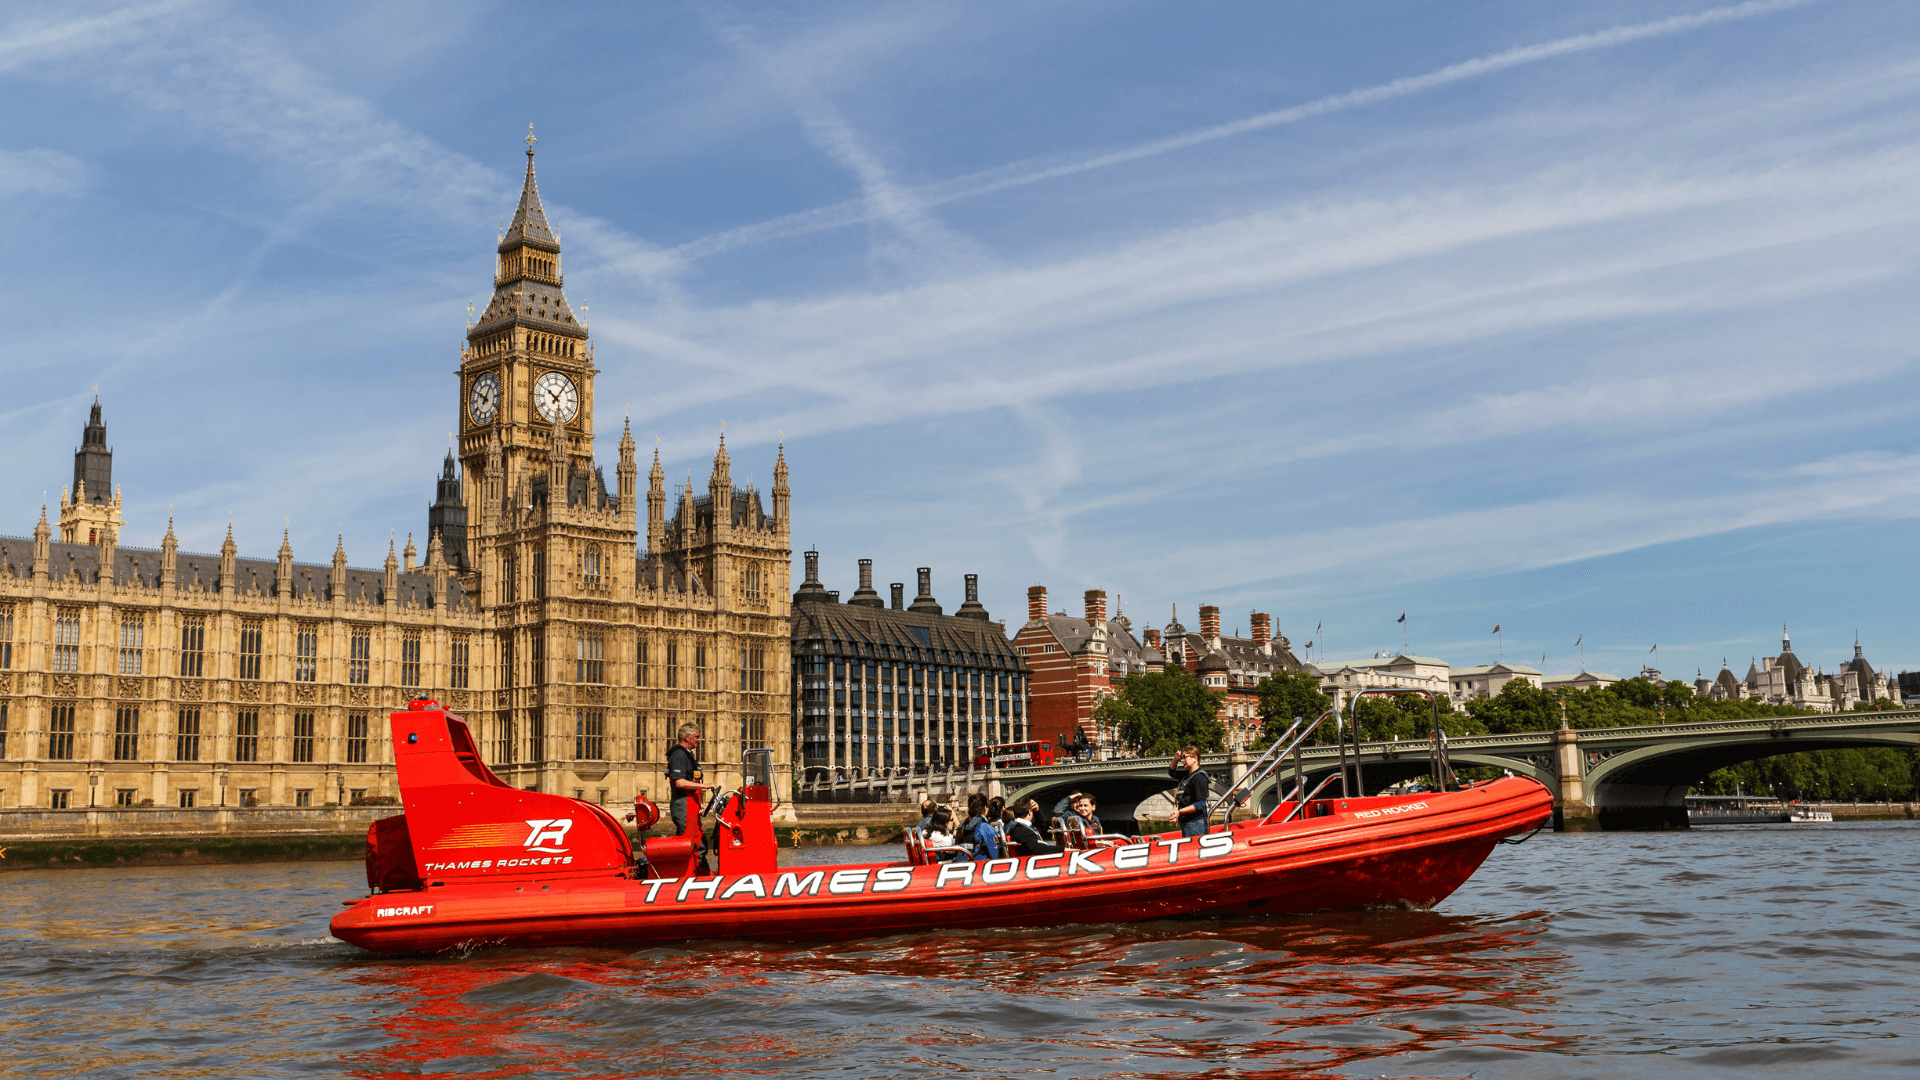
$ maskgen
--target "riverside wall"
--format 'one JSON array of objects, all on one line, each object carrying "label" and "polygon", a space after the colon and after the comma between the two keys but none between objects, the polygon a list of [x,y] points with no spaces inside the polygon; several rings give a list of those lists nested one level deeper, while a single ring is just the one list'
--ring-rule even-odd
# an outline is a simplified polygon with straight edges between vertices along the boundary
[{"label": "riverside wall", "polygon": [[[132,808],[53,810],[33,808],[0,809],[0,871],[37,869],[363,859],[367,829],[374,820],[400,813],[398,806],[373,807],[168,809]],[[898,843],[919,817],[918,809],[891,804],[782,807],[776,814],[775,833],[782,847]],[[663,822],[650,835],[662,835],[668,826]]]}]

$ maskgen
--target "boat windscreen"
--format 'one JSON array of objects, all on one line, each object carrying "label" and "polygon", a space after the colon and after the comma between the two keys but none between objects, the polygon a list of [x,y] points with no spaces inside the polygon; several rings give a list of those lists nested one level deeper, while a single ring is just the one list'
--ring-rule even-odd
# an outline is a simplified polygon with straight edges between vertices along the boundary
[{"label": "boat windscreen", "polygon": [[771,788],[773,777],[773,752],[769,749],[747,750],[743,755],[743,780],[745,786],[759,786]]}]

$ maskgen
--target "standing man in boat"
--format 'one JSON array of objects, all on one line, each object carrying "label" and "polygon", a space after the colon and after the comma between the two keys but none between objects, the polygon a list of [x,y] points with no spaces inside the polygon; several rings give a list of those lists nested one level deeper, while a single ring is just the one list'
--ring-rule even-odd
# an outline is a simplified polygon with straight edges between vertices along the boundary
[{"label": "standing man in boat", "polygon": [[1190,745],[1183,748],[1170,763],[1169,774],[1179,784],[1176,795],[1176,818],[1183,836],[1195,837],[1205,835],[1208,829],[1210,777],[1201,767],[1199,750],[1196,746]]},{"label": "standing man in boat", "polygon": [[[678,743],[668,751],[666,773],[670,794],[669,813],[678,833],[684,833],[690,817],[698,819],[700,794],[716,787],[703,782],[704,777],[696,753],[701,738],[699,730],[694,724],[683,724],[679,731]],[[707,861],[708,839],[703,838],[701,859]]]}]

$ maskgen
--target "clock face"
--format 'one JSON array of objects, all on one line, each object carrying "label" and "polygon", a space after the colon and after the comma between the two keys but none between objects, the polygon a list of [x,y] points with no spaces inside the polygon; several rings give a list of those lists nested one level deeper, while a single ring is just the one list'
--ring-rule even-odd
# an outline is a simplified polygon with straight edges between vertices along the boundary
[{"label": "clock face", "polygon": [[534,404],[540,415],[551,423],[564,423],[571,420],[578,411],[578,395],[572,382],[562,373],[550,371],[539,378],[534,385]]},{"label": "clock face", "polygon": [[496,375],[490,372],[481,375],[475,379],[470,389],[469,402],[470,415],[474,424],[483,426],[491,423],[496,415],[500,399],[500,387]]}]

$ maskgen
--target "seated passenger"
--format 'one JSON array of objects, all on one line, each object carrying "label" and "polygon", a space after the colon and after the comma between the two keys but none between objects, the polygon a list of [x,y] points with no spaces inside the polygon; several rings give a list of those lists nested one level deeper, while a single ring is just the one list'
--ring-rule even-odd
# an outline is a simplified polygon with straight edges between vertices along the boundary
[{"label": "seated passenger", "polygon": [[[926,844],[929,849],[956,848],[956,839],[952,831],[952,811],[943,805],[933,810],[926,835]],[[937,861],[948,862],[961,862],[972,861],[972,856],[963,849],[946,851],[934,850]]]},{"label": "seated passenger", "polygon": [[988,800],[985,815],[985,822],[993,832],[999,846],[1004,854],[1007,841],[1005,830],[1005,822],[1011,820],[1011,815],[1007,814],[1005,800],[998,795]]},{"label": "seated passenger", "polygon": [[1003,839],[991,821],[984,815],[970,820],[974,821],[971,834],[964,839],[971,840],[974,854],[977,859],[995,859],[1003,857],[1004,849]]},{"label": "seated passenger", "polygon": [[917,831],[924,837],[930,824],[932,815],[938,804],[933,798],[929,797],[922,800],[921,808],[923,816],[916,827]]},{"label": "seated passenger", "polygon": [[1071,803],[1067,820],[1071,823],[1073,828],[1090,835],[1101,833],[1104,829],[1096,815],[1095,801],[1092,796],[1082,793],[1076,793],[1075,800]]},{"label": "seated passenger", "polygon": [[1061,846],[1043,839],[1035,827],[1033,819],[1040,806],[1035,799],[1026,799],[1019,803],[1014,811],[1014,818],[1007,828],[1007,837],[1017,848],[1019,855],[1058,854],[1064,850]]},{"label": "seated passenger", "polygon": [[971,847],[977,855],[980,850],[977,845],[976,832],[985,821],[986,797],[978,792],[968,796],[968,816],[957,832],[961,845]]}]

